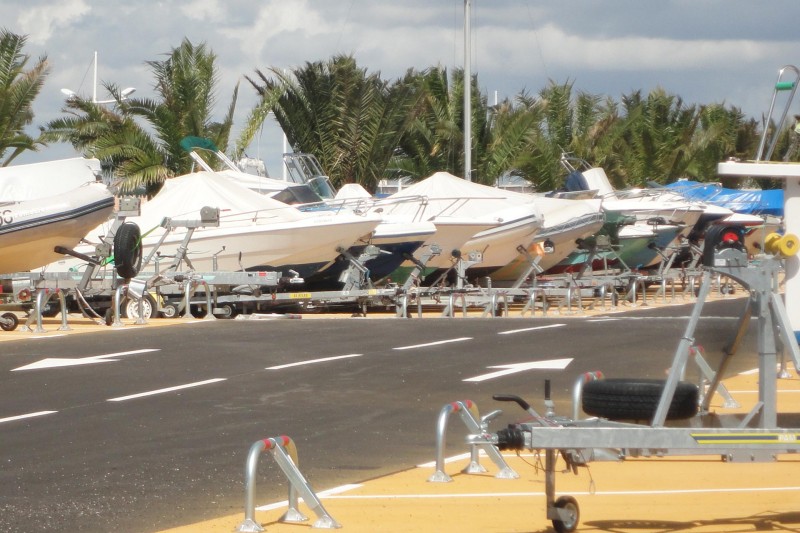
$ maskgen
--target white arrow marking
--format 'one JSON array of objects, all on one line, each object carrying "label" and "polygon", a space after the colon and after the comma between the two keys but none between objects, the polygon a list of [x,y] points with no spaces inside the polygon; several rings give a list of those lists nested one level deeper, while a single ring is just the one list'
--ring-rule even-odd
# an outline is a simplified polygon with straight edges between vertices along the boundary
[{"label": "white arrow marking", "polygon": [[118,361],[117,357],[159,351],[159,349],[143,349],[137,350],[80,358],[47,358],[18,368],[12,369],[12,371],[23,370],[30,370],[71,366],[83,365]]},{"label": "white arrow marking", "polygon": [[490,366],[486,368],[495,368],[504,369],[498,371],[469,378],[462,380],[466,382],[479,382],[511,374],[524,371],[536,369],[559,370],[565,369],[571,362],[572,358],[571,358],[510,364],[503,365]]}]

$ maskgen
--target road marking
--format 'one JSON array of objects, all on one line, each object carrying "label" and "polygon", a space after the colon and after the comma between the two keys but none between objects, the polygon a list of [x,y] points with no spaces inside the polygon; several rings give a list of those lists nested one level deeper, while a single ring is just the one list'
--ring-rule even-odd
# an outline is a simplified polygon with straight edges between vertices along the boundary
[{"label": "road marking", "polygon": [[351,354],[347,355],[335,356],[329,357],[302,361],[281,365],[274,366],[265,368],[268,370],[278,370],[298,366],[300,366],[330,361],[342,359],[358,357],[362,356],[364,354]]},{"label": "road marking", "polygon": [[474,339],[471,337],[460,337],[462,338],[457,338],[427,343],[415,345],[411,345],[393,348],[393,350],[404,350],[420,348],[433,346],[445,344],[449,343],[460,342]]},{"label": "road marking", "polygon": [[190,388],[197,387],[226,380],[226,378],[215,378],[213,379],[176,386],[135,394],[126,396],[108,399],[109,402],[117,402],[165,393]]},{"label": "road marking", "polygon": [[[570,495],[581,496],[644,496],[678,494],[740,493],[753,492],[787,492],[800,490],[800,487],[747,487],[708,489],[638,490],[622,491],[571,491]],[[344,500],[348,499],[355,500],[409,499],[480,498],[529,497],[538,497],[545,496],[545,492],[497,492],[495,493],[452,493],[422,494],[383,494],[361,495],[337,495],[327,496],[326,499]]]},{"label": "road marking", "polygon": [[570,364],[573,358],[565,358],[561,359],[529,362],[501,365],[488,366],[487,368],[496,368],[503,369],[498,371],[469,378],[463,379],[466,382],[479,382],[519,372],[536,369],[557,370],[563,370]]},{"label": "road marking", "polygon": [[[626,320],[635,321],[648,320],[646,321],[661,320],[676,320],[687,321],[692,317],[688,315],[686,316],[658,316],[654,317],[650,316],[645,317],[631,316],[624,316],[612,317],[598,316],[595,318],[585,320],[588,322],[595,322],[605,320],[613,320],[622,321]],[[701,316],[699,320],[739,320],[741,317],[719,316]]]},{"label": "road marking", "polygon": [[119,361],[115,358],[131,355],[160,351],[160,349],[142,349],[137,350],[101,355],[79,358],[48,358],[20,367],[11,370],[11,371],[26,370],[31,370],[71,366],[113,362]]},{"label": "road marking", "polygon": [[548,325],[519,329],[511,330],[500,332],[498,332],[499,335],[503,335],[524,332],[533,331],[552,328],[557,328],[562,327],[567,325],[565,324],[551,324],[553,325]]},{"label": "road marking", "polygon": [[4,418],[0,418],[0,423],[10,422],[13,421],[30,418],[56,413],[58,411],[40,411],[26,414],[9,417]]},{"label": "road marking", "polygon": [[[315,493],[320,498],[328,497],[360,488],[364,485],[362,484],[348,484]],[[268,511],[276,509],[285,508],[288,504],[288,500],[283,501],[256,507],[256,511]],[[300,502],[304,501],[303,498],[298,498],[299,503]]]}]

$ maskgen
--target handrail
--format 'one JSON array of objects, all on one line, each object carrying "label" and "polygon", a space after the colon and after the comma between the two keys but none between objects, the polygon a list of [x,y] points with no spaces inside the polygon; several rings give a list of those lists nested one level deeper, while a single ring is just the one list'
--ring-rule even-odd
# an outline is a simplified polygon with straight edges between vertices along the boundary
[{"label": "handrail", "polygon": [[[761,161],[764,155],[764,160],[769,161],[773,153],[780,136],[780,132],[783,126],[784,122],[792,101],[797,90],[798,82],[800,82],[800,69],[792,65],[787,65],[779,70],[778,76],[775,85],[772,99],[768,113],[764,122],[762,136],[756,156],[756,161]],[[789,89],[791,92],[781,117],[773,132],[772,140],[765,156],[764,151],[769,130],[769,122],[771,119],[778,93]],[[795,73],[795,81],[783,81],[782,78],[787,69]]]}]

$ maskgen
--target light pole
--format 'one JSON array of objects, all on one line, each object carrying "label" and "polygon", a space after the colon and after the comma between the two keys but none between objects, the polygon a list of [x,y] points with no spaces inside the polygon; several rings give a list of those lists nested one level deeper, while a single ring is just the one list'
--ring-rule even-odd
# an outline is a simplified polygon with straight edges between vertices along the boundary
[{"label": "light pole", "polygon": [[[99,104],[108,104],[117,102],[113,99],[109,100],[97,100],[97,69],[98,65],[97,58],[97,51],[94,52],[93,67],[93,78],[92,103]],[[121,99],[126,99],[131,94],[137,90],[132,87],[124,88],[120,93]],[[76,92],[66,88],[62,88],[61,91],[68,99],[75,98],[79,98]]]}]

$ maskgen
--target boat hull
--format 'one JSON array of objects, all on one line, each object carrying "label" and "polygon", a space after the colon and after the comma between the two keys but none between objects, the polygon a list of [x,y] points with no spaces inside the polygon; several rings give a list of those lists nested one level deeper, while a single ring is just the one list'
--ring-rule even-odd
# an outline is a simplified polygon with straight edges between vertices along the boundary
[{"label": "boat hull", "polygon": [[0,273],[11,273],[25,271],[41,267],[63,256],[53,250],[57,246],[74,249],[88,232],[99,225],[110,216],[114,208],[114,197],[103,184],[89,184],[56,196],[8,204],[0,205]]}]

